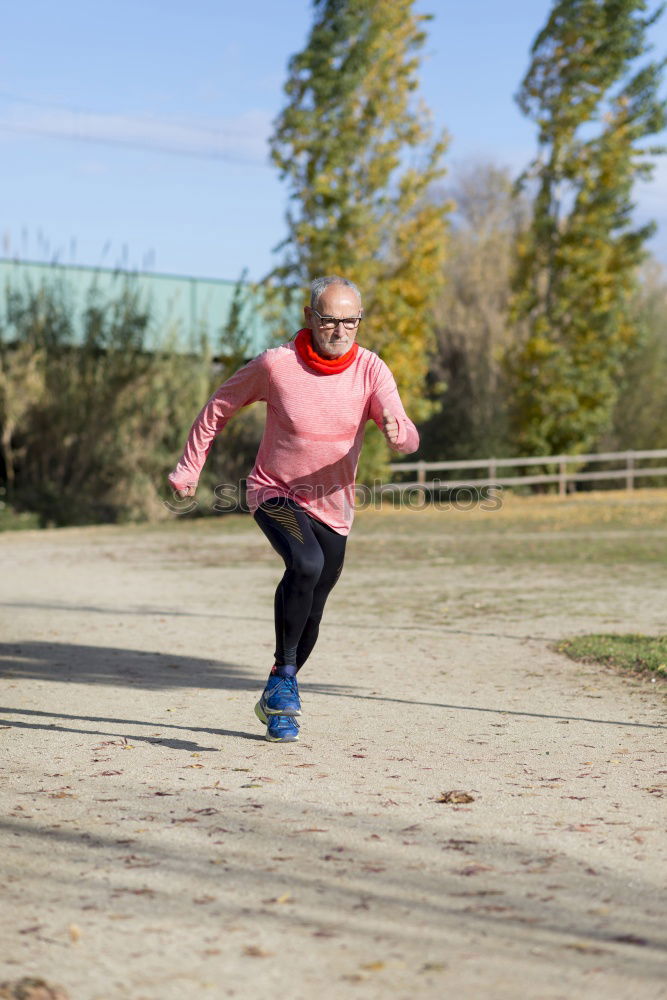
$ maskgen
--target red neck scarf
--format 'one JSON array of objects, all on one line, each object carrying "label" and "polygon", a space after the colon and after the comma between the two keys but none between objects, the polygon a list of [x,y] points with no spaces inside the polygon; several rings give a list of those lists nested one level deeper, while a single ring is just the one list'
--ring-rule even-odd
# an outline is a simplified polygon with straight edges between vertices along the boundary
[{"label": "red neck scarf", "polygon": [[356,340],[350,349],[342,356],[335,358],[325,358],[319,355],[314,348],[312,341],[312,333],[310,329],[304,328],[299,331],[295,339],[295,344],[298,355],[307,366],[320,374],[331,375],[343,372],[352,364],[356,357],[359,348]]}]

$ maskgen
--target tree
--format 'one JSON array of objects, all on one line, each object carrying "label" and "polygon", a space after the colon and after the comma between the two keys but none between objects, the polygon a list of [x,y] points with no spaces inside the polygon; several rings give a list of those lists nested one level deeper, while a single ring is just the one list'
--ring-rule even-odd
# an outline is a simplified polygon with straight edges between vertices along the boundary
[{"label": "tree", "polygon": [[667,271],[656,261],[651,259],[643,266],[634,308],[639,334],[624,363],[618,399],[613,414],[610,430],[601,444],[601,451],[611,451],[631,449],[667,449],[667,343]]},{"label": "tree", "polygon": [[509,345],[512,331],[507,321],[508,302],[511,294],[510,280],[516,242],[528,221],[531,206],[525,197],[513,195],[513,183],[510,171],[491,162],[476,162],[458,170],[452,181],[442,193],[442,198],[451,197],[457,206],[452,218],[451,252],[445,265],[445,284],[434,310],[437,347],[430,378],[443,385],[441,408],[435,416],[420,428],[424,457],[434,460],[480,457],[508,454],[506,418],[507,400],[502,358]]},{"label": "tree", "polygon": [[247,331],[247,313],[252,307],[254,294],[254,290],[247,282],[247,268],[244,268],[235,285],[227,321],[220,331],[218,347],[218,356],[223,378],[227,378],[252,357],[251,339]]},{"label": "tree", "polygon": [[161,488],[191,422],[191,413],[209,385],[210,358],[176,354],[165,336],[161,337],[164,349],[147,349],[150,313],[129,281],[103,297],[92,283],[79,317],[65,283],[47,282],[40,286],[8,287],[0,329],[0,478],[5,480],[10,505],[18,510],[37,512],[42,523],[70,524],[168,517],[160,496]]},{"label": "tree", "polygon": [[667,103],[657,97],[664,61],[650,62],[633,72],[632,63],[646,52],[646,31],[663,12],[664,4],[650,17],[639,16],[647,9],[647,0],[557,0],[546,24],[532,46],[532,62],[516,98],[522,111],[538,122],[540,154],[517,182],[518,191],[533,177],[538,185],[531,225],[518,245],[510,315],[520,335],[507,360],[513,389],[512,426],[519,449],[526,453],[582,452],[590,448],[609,423],[617,393],[623,358],[637,334],[631,311],[638,267],[647,255],[643,245],[655,230],[654,222],[632,229],[632,185],[637,178],[650,178],[654,166],[648,158],[666,151],[664,147],[643,147],[640,141],[666,128]]},{"label": "tree", "polygon": [[[230,487],[236,489],[253,464],[262,436],[265,418],[265,405],[241,409],[228,424],[220,441],[214,441],[202,478],[202,485],[211,487],[220,500],[220,487]],[[247,269],[244,268],[236,284],[226,324],[220,329],[218,340],[216,362],[209,389],[209,396],[225,381],[252,358],[254,354],[251,337],[248,333],[249,318],[258,307],[257,288],[247,282]]]},{"label": "tree", "polygon": [[414,103],[420,52],[426,37],[421,27],[429,18],[413,13],[413,0],[314,0],[314,23],[305,49],[291,58],[285,90],[289,100],[277,120],[271,142],[272,159],[289,184],[291,205],[287,215],[289,235],[281,246],[286,255],[273,274],[291,302],[317,274],[341,273],[357,283],[364,295],[363,343],[380,353],[394,371],[406,404],[417,420],[429,413],[423,390],[433,341],[431,310],[441,287],[448,205],[427,197],[430,187],[445,173],[440,163],[447,144],[444,134],[433,141],[427,109]]}]

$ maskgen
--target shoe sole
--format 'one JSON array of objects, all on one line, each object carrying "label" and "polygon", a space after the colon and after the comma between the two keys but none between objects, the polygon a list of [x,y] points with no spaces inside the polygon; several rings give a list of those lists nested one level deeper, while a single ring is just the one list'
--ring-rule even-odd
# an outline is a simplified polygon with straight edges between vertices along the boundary
[{"label": "shoe sole", "polygon": [[299,741],[299,735],[297,734],[292,737],[288,738],[278,738],[270,736],[267,730],[267,734],[265,736],[265,740],[269,742],[275,742],[282,743],[295,742]]},{"label": "shoe sole", "polygon": [[[262,706],[261,709],[265,715],[296,717],[301,716],[301,709],[295,709],[279,710],[271,709],[267,706]],[[257,705],[261,705],[261,698]]]},{"label": "shoe sole", "polygon": [[[257,717],[262,723],[268,726],[268,719],[261,705],[261,701],[258,701],[254,710]],[[267,728],[265,739],[270,742],[295,742],[299,740],[299,735],[298,733],[294,736],[288,739],[272,737],[269,733]]]},{"label": "shoe sole", "polygon": [[262,708],[260,699],[255,706],[254,711],[258,719],[264,724],[268,724],[268,719]]}]

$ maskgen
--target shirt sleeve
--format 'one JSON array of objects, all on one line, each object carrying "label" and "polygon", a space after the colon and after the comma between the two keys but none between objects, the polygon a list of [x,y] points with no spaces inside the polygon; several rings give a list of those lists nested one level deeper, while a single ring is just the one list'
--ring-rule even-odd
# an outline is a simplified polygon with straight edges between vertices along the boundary
[{"label": "shirt sleeve", "polygon": [[200,411],[191,428],[182,454],[176,466],[168,476],[169,482],[176,490],[191,486],[196,487],[202,470],[215,437],[238,410],[254,402],[267,400],[269,383],[269,362],[266,351],[246,364],[220,386]]},{"label": "shirt sleeve", "polygon": [[414,423],[410,420],[405,412],[394,378],[389,368],[382,360],[378,359],[379,363],[377,376],[370,401],[369,415],[383,431],[383,410],[387,409],[397,420],[399,428],[399,434],[396,444],[391,448],[406,455],[416,451],[419,446],[419,435]]}]

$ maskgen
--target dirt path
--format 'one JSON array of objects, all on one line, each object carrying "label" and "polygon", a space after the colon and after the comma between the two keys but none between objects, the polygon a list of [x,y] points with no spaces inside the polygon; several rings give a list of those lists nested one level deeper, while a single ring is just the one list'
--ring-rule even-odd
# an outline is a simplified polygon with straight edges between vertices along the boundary
[{"label": "dirt path", "polygon": [[[183,1000],[279,993],[290,998],[433,998],[657,1000],[665,995],[665,702],[655,684],[576,664],[549,650],[549,641],[575,631],[658,631],[664,627],[664,574],[630,565],[462,562],[444,530],[435,549],[432,530],[398,535],[391,520],[378,532],[370,514],[359,520],[317,650],[304,677],[302,741],[297,745],[269,746],[252,712],[272,653],[270,613],[278,566],[251,522],[181,523],[155,528],[96,528],[8,534],[0,538],[2,572],[1,718],[2,885],[0,981],[34,973],[64,986],[72,1000]],[[473,798],[468,803],[438,803],[441,793],[461,789]]]}]

